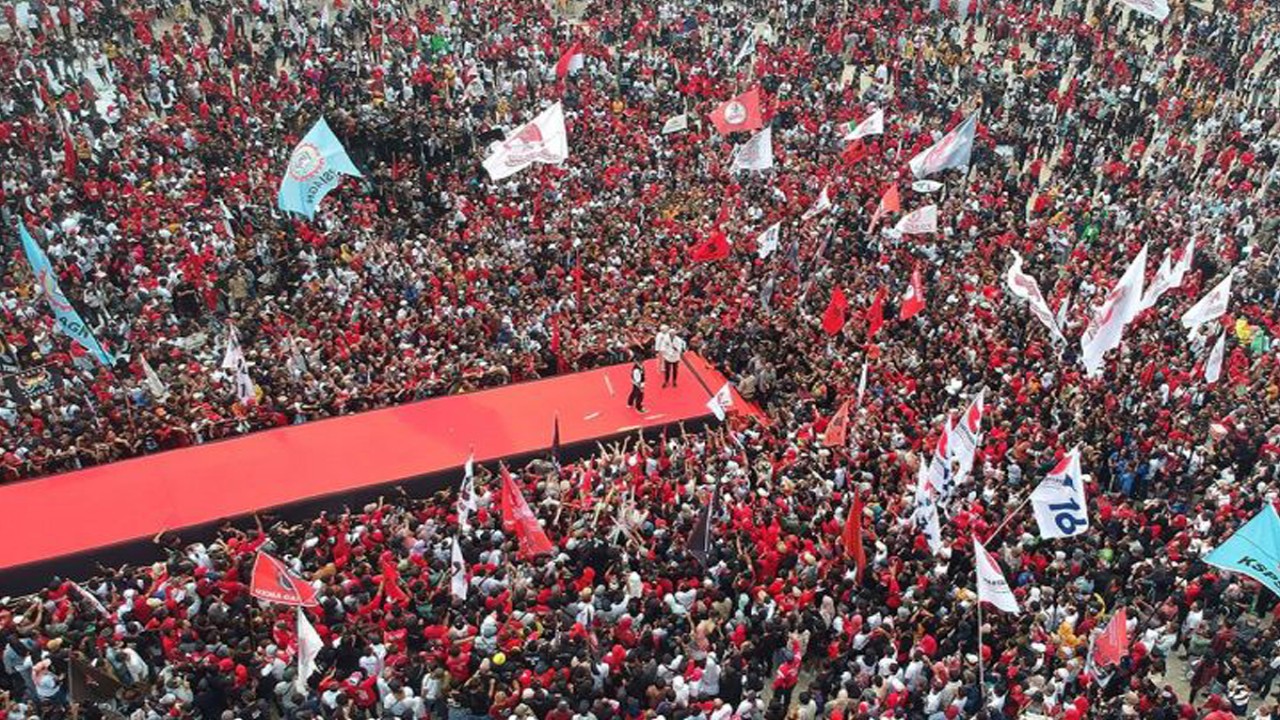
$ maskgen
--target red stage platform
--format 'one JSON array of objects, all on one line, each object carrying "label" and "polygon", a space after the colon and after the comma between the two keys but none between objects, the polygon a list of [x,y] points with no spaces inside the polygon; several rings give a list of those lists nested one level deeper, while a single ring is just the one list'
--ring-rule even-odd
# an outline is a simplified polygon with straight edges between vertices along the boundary
[{"label": "red stage platform", "polygon": [[[661,368],[650,360],[645,414],[640,415],[624,405],[629,387],[629,364],[461,395],[442,397],[387,409],[257,433],[243,437],[0,487],[0,507],[5,508],[5,542],[0,543],[0,570],[148,538],[163,530],[176,530],[316,498],[462,467],[472,446],[478,462],[536,452],[550,447],[554,415],[559,414],[561,442],[565,445],[602,438],[643,427],[655,427],[708,416],[706,389],[683,368],[679,389],[660,389]],[[692,353],[688,358],[712,392],[724,383],[723,376]],[[735,397],[737,408],[758,411]]]}]

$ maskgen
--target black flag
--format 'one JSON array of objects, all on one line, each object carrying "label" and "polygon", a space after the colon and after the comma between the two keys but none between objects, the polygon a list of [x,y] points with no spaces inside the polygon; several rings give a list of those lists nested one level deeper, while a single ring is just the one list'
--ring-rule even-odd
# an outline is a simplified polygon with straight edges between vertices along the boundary
[{"label": "black flag", "polygon": [[710,539],[712,523],[714,515],[718,488],[713,485],[711,494],[706,504],[694,525],[687,542],[687,549],[689,553],[698,559],[701,564],[706,564],[710,549]]}]

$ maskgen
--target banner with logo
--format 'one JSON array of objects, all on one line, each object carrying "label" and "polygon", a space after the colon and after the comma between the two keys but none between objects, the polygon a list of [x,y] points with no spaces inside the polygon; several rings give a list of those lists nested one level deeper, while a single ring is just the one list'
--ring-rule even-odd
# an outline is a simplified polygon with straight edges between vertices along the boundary
[{"label": "banner with logo", "polygon": [[490,148],[490,154],[482,163],[493,181],[504,179],[535,163],[559,165],[569,158],[565,121],[562,104],[557,102],[546,109],[531,121],[511,132],[504,140],[494,143]]},{"label": "banner with logo", "polygon": [[339,185],[342,176],[363,177],[350,159],[341,143],[322,116],[293,150],[278,192],[277,204],[280,209],[313,218],[317,208],[325,196]]},{"label": "banner with logo", "polygon": [[1260,512],[1232,535],[1223,544],[1203,557],[1206,563],[1227,570],[1242,573],[1266,586],[1274,593],[1280,596],[1280,517],[1272,504],[1266,503]]},{"label": "banner with logo", "polygon": [[114,364],[116,358],[103,348],[60,288],[57,278],[45,253],[28,232],[24,225],[20,223],[17,228],[24,252],[29,263],[36,282],[54,314],[57,327],[62,332],[91,353],[99,362],[108,367]]},{"label": "banner with logo", "polygon": [[35,400],[58,389],[62,384],[62,378],[56,367],[51,366],[44,366],[21,371],[3,377],[3,384],[6,394],[14,403],[25,407],[30,405]]}]

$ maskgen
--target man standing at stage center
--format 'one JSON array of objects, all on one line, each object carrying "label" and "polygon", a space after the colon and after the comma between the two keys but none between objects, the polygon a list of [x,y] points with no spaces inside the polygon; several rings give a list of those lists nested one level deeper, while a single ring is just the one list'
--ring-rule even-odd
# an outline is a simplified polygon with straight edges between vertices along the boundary
[{"label": "man standing at stage center", "polygon": [[645,412],[644,403],[645,370],[641,359],[638,353],[632,353],[633,365],[631,369],[631,381],[632,387],[627,402],[628,406],[633,408],[639,412]]},{"label": "man standing at stage center", "polygon": [[663,389],[669,384],[674,387],[677,383],[679,364],[686,346],[685,341],[673,330],[664,323],[655,337],[655,352],[663,362]]}]

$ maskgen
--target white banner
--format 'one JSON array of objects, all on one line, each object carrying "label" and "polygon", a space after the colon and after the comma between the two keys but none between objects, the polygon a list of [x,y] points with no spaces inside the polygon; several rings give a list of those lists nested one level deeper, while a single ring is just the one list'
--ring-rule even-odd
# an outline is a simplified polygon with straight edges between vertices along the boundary
[{"label": "white banner", "polygon": [[1167,18],[1170,13],[1170,8],[1167,0],[1119,0],[1122,4],[1150,17],[1162,22]]},{"label": "white banner", "polygon": [[735,148],[732,161],[731,171],[747,170],[760,171],[772,168],[774,164],[771,127],[766,127],[742,145]]},{"label": "white banner", "polygon": [[546,109],[531,121],[513,131],[505,140],[490,145],[490,155],[482,162],[493,180],[501,180],[514,174],[534,163],[561,165],[569,156],[566,128],[562,105],[558,102]]},{"label": "white banner", "polygon": [[961,124],[941,138],[938,142],[916,155],[908,164],[917,179],[921,179],[938,172],[951,168],[968,167],[975,137],[978,112],[976,111]]},{"label": "white banner", "polygon": [[900,219],[893,230],[904,235],[933,233],[937,231],[937,205],[927,205],[912,212]]},{"label": "white banner", "polygon": [[1218,319],[1225,313],[1229,304],[1231,292],[1232,273],[1228,272],[1225,278],[1198,302],[1184,313],[1181,320],[1182,324],[1190,330],[1195,330],[1201,325]]},{"label": "white banner", "polygon": [[1031,494],[1031,501],[1035,518],[1042,538],[1047,539],[1070,537],[1083,533],[1089,526],[1086,494],[1079,459],[1078,449],[1072,449],[1046,477]]},{"label": "white banner", "polygon": [[878,110],[877,111],[856,125],[843,139],[847,142],[852,142],[867,136],[884,134],[884,110]]},{"label": "white banner", "polygon": [[1220,378],[1225,346],[1226,332],[1224,331],[1219,334],[1218,339],[1208,358],[1205,368],[1205,380],[1206,384],[1212,384],[1217,382]]}]

